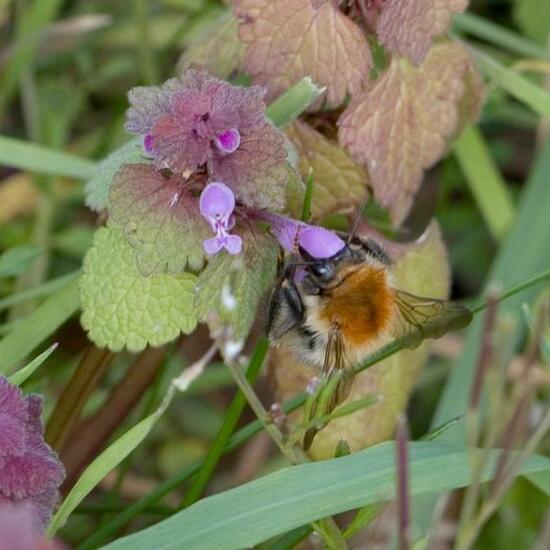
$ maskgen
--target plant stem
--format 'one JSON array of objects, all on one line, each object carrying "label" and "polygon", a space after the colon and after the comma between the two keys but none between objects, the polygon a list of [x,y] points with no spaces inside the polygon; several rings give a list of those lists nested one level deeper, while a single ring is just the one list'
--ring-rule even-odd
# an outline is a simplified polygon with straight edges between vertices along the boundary
[{"label": "plant stem", "polygon": [[283,435],[270,419],[268,414],[261,403],[254,390],[239,366],[233,361],[229,361],[228,365],[239,388],[249,405],[268,433],[284,455],[292,464],[297,464],[301,462],[293,448],[287,448]]},{"label": "plant stem", "polygon": [[[271,420],[269,416],[243,372],[235,361],[228,361],[228,365],[233,375],[236,382],[256,416],[260,421],[265,429],[287,459],[292,464],[297,464],[310,461],[301,449],[295,446],[286,445],[285,438],[278,428]],[[314,523],[318,532],[324,540],[328,548],[341,549],[346,549],[347,545],[343,536],[333,518],[326,518]]]},{"label": "plant stem", "polygon": [[71,379],[65,387],[48,422],[45,435],[46,441],[59,453],[63,448],[88,398],[98,383],[113,357],[112,353],[104,349],[99,349],[91,345],[85,352],[78,366]]},{"label": "plant stem", "polygon": [[[225,414],[223,423],[197,473],[190,488],[187,492],[182,502],[181,507],[185,507],[191,505],[199,499],[225,450],[228,441],[235,428],[244,408],[246,401],[244,394],[239,390],[234,397]],[[246,373],[246,377],[251,383],[255,382],[267,353],[268,343],[266,339],[262,338],[256,345],[248,366]]]}]

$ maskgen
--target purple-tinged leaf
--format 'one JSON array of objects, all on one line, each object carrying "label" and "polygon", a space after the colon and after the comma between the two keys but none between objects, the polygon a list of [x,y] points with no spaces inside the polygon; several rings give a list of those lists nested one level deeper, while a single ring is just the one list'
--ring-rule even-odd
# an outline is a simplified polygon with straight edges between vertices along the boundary
[{"label": "purple-tinged leaf", "polygon": [[464,123],[460,115],[477,116],[476,110],[463,105],[463,100],[473,88],[468,83],[472,80],[471,75],[475,70],[468,52],[459,43],[445,42],[433,46],[425,60],[418,68],[411,65],[404,59],[394,58],[387,71],[378,79],[374,85],[352,101],[339,120],[339,140],[349,150],[356,160],[367,167],[376,198],[381,205],[388,208],[394,222],[398,224],[406,217],[422,179],[424,170],[430,167],[442,157],[449,143]]},{"label": "purple-tinged leaf", "polygon": [[240,134],[240,145],[234,153],[225,155],[215,154],[209,162],[210,172],[216,180],[222,181],[232,188],[239,202],[254,208],[269,208],[276,211],[285,207],[286,187],[289,177],[289,169],[286,162],[287,154],[284,135],[268,123],[260,127],[242,130]]},{"label": "purple-tinged leaf", "polygon": [[273,99],[304,77],[310,76],[316,84],[327,88],[326,102],[334,108],[343,103],[347,95],[358,93],[367,81],[372,61],[368,43],[360,27],[336,8],[333,2],[314,3],[310,0],[234,0],[234,13],[241,21],[238,35],[247,46],[245,65],[246,71],[253,76],[255,82],[267,86],[269,90],[268,98]]},{"label": "purple-tinged leaf", "polygon": [[161,86],[136,87],[130,90],[128,94],[128,98],[130,106],[126,114],[126,123],[125,127],[128,132],[136,134],[145,134],[149,133],[157,119],[168,112],[169,106],[169,101],[171,94],[181,86],[181,82],[174,78],[167,81]]},{"label": "purple-tinged leaf", "polygon": [[406,57],[417,66],[422,62],[431,46],[434,38],[442,35],[450,25],[452,14],[464,11],[469,0],[386,0],[376,26],[376,32],[381,43],[390,51]]},{"label": "purple-tinged leaf", "polygon": [[181,273],[187,269],[199,270],[204,262],[203,241],[211,236],[208,225],[199,212],[197,191],[192,184],[175,175],[168,176],[145,164],[131,164],[123,166],[115,176],[109,197],[109,209],[111,220],[115,223],[122,226],[127,239],[135,249],[138,268],[145,277],[155,273]]},{"label": "purple-tinged leaf", "polygon": [[0,508],[7,502],[16,503],[25,502],[32,506],[36,514],[35,523],[40,528],[44,528],[58,499],[57,490],[64,478],[64,470],[56,455],[45,442],[43,436],[43,426],[40,419],[42,408],[42,398],[34,395],[24,397],[20,389],[10,384],[5,378],[0,376]]}]

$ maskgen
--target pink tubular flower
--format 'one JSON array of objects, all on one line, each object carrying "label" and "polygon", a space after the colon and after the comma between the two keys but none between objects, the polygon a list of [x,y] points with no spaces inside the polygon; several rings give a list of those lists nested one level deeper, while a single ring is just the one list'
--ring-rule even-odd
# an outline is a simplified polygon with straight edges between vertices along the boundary
[{"label": "pink tubular flower", "polygon": [[324,228],[312,225],[266,211],[257,210],[253,212],[253,217],[260,219],[270,224],[271,231],[284,249],[291,252],[296,250],[298,246],[305,250],[313,259],[322,259],[332,257],[345,246],[345,242],[337,235],[333,232]]},{"label": "pink tubular flower", "polygon": [[23,396],[21,390],[9,383],[7,379],[0,375],[0,503],[25,503],[32,507],[35,513],[35,521],[38,529],[44,529],[58,500],[57,490],[64,478],[64,470],[56,455],[43,439],[43,427],[40,419],[42,408],[42,397],[35,395]]},{"label": "pink tubular flower", "polygon": [[240,236],[227,233],[234,225],[234,218],[233,213],[235,206],[235,198],[232,190],[223,183],[213,182],[208,185],[201,193],[199,204],[201,214],[210,224],[215,234],[215,238],[207,239],[203,242],[203,247],[206,253],[210,255],[214,255],[224,249],[229,253],[233,255],[239,254],[242,248],[242,240]]}]

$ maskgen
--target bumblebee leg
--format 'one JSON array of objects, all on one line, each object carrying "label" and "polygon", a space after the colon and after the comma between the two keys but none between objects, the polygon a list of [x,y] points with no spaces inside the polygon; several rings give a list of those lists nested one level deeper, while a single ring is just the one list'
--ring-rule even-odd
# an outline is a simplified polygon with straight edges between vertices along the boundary
[{"label": "bumblebee leg", "polygon": [[301,323],[304,316],[304,308],[298,291],[294,283],[285,280],[282,285],[275,288],[273,292],[269,308],[268,315],[267,331],[270,339],[276,341],[289,331]]}]

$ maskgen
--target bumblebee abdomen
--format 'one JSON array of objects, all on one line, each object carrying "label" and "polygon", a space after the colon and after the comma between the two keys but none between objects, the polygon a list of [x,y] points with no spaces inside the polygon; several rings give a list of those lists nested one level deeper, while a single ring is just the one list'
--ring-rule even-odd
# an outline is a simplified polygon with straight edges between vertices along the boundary
[{"label": "bumblebee abdomen", "polygon": [[365,264],[358,268],[351,269],[346,273],[341,274],[341,282],[326,293],[326,298],[321,308],[321,317],[332,326],[337,325],[340,330],[345,343],[352,347],[367,344],[377,339],[390,329],[395,311],[395,294],[389,282],[389,275],[387,269],[382,266]]}]

